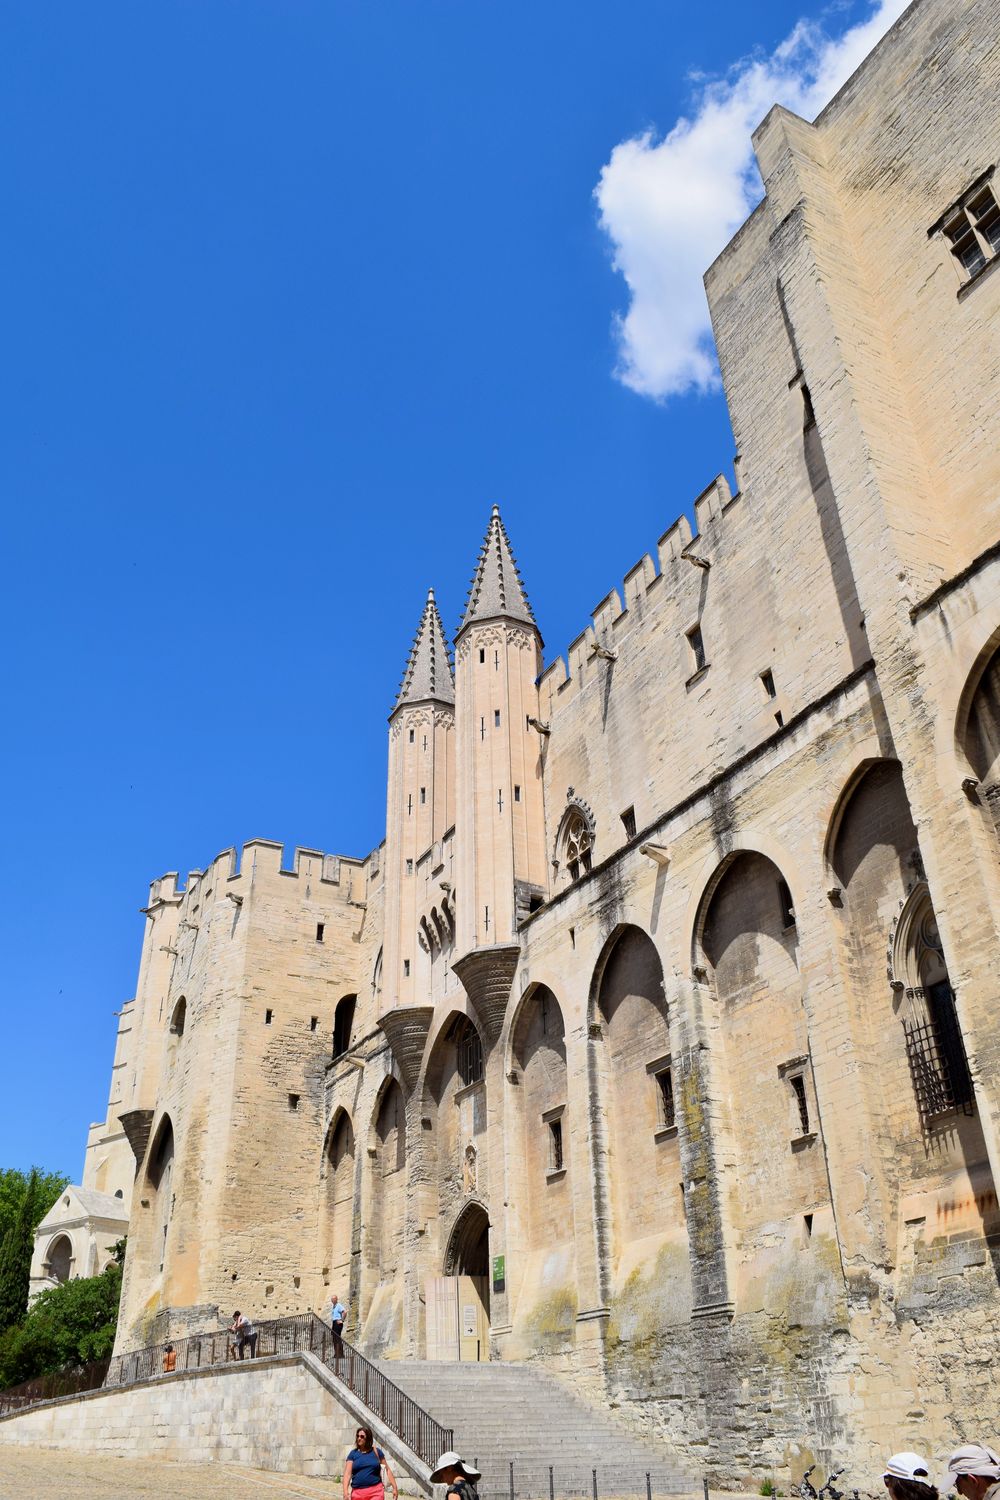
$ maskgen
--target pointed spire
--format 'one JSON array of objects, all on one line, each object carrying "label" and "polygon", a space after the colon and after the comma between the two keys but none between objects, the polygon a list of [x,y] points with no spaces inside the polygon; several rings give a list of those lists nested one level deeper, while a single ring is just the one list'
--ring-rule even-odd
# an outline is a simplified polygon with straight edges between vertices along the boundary
[{"label": "pointed spire", "polygon": [[410,653],[393,712],[406,704],[431,700],[451,704],[455,702],[452,666],[440,616],[432,587],[428,592],[427,599]]},{"label": "pointed spire", "polygon": [[523,621],[537,627],[500,514],[499,507],[494,504],[489,525],[479,557],[459,633],[474,620],[502,616]]}]

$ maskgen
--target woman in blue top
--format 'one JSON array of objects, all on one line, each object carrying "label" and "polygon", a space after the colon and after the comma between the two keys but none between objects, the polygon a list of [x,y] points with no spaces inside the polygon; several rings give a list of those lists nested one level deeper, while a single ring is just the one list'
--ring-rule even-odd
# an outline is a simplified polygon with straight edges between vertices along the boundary
[{"label": "woman in blue top", "polygon": [[398,1500],[398,1487],[390,1466],[382,1450],[375,1447],[372,1430],[368,1427],[358,1427],[356,1431],[356,1445],[347,1456],[343,1477],[343,1500],[384,1500],[384,1489],[381,1472],[384,1466],[386,1480],[391,1490],[392,1500]]}]

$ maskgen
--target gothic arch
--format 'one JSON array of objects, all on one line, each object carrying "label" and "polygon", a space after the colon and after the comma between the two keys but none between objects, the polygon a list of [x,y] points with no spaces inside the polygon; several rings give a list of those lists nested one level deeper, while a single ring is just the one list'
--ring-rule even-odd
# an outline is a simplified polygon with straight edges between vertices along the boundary
[{"label": "gothic arch", "polygon": [[489,1215],[485,1204],[476,1197],[466,1202],[458,1212],[447,1239],[443,1265],[443,1275],[448,1276],[466,1275],[487,1277],[489,1268]]},{"label": "gothic arch", "polygon": [[758,829],[750,833],[734,836],[731,850],[721,859],[710,857],[705,863],[688,905],[687,916],[687,930],[691,933],[690,954],[693,971],[704,968],[704,953],[703,938],[706,917],[717,889],[726,877],[731,865],[743,855],[755,855],[768,861],[788,887],[792,908],[797,909],[804,892],[805,880],[783,846]]},{"label": "gothic arch", "polygon": [[965,680],[957,705],[954,728],[954,745],[960,761],[972,764],[968,751],[970,734],[974,713],[975,699],[994,664],[1000,656],[1000,627],[996,627],[979,650]]},{"label": "gothic arch", "polygon": [[574,794],[571,787],[568,793],[567,804],[560,820],[554,845],[553,866],[558,879],[564,883],[574,883],[590,871],[595,861],[596,819],[588,803]]},{"label": "gothic arch", "polygon": [[353,1124],[347,1110],[341,1106],[335,1111],[327,1130],[322,1157],[320,1193],[321,1211],[320,1253],[325,1284],[338,1293],[342,1300],[353,1302],[355,1290],[351,1285],[356,1150]]}]

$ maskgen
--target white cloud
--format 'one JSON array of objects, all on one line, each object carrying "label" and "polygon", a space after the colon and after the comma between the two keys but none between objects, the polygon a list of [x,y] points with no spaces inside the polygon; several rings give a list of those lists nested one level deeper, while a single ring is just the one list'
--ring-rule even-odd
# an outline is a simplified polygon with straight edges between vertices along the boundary
[{"label": "white cloud", "polygon": [[704,272],[748,214],[762,193],[749,137],[775,101],[812,120],[905,8],[909,0],[878,0],[869,18],[834,38],[815,23],[802,19],[773,53],[743,59],[722,79],[700,82],[693,115],[680,119],[662,139],[649,132],[616,145],[595,189],[602,227],[613,244],[613,266],[624,275],[631,296],[627,312],[615,320],[620,353],[616,376],[634,391],[659,399],[693,390],[704,392],[716,386],[718,377],[702,280]]}]

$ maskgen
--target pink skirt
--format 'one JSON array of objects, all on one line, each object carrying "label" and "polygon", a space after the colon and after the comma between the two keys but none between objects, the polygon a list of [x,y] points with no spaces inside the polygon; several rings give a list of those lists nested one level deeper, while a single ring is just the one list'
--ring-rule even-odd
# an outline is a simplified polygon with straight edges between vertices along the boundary
[{"label": "pink skirt", "polygon": [[351,1491],[351,1500],[384,1500],[384,1484],[380,1481],[374,1485],[363,1487],[353,1487]]}]

